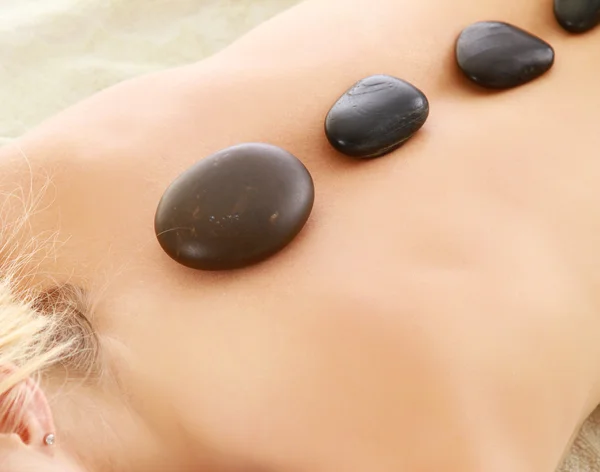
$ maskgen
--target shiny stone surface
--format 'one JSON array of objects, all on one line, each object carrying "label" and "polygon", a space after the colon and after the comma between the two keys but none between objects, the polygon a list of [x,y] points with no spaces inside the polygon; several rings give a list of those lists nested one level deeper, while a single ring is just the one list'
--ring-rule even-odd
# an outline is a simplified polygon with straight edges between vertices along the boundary
[{"label": "shiny stone surface", "polygon": [[313,180],[305,166],[293,155],[277,147],[264,144],[243,144],[220,151],[202,160],[180,175],[167,189],[158,206],[155,219],[155,229],[160,245],[171,258],[187,267],[204,270],[221,270],[241,268],[261,261],[275,254],[291,242],[304,226],[311,212],[314,199]]},{"label": "shiny stone surface", "polygon": [[566,30],[573,33],[581,33],[589,30],[595,27],[600,21],[600,0],[554,0],[554,12],[557,20],[562,27]]},{"label": "shiny stone surface", "polygon": [[456,57],[459,66],[466,76],[476,83],[484,87],[494,89],[508,89],[524,84],[537,78],[549,70],[554,62],[554,50],[549,44],[525,31],[511,25],[500,22],[479,22],[468,27],[460,34],[456,46]]},{"label": "shiny stone surface", "polygon": [[429,103],[423,92],[407,82],[387,75],[375,75],[359,81],[334,104],[325,121],[326,136],[333,147],[342,153],[355,158],[375,158],[391,152],[399,147],[417,132],[426,121],[429,113]]}]

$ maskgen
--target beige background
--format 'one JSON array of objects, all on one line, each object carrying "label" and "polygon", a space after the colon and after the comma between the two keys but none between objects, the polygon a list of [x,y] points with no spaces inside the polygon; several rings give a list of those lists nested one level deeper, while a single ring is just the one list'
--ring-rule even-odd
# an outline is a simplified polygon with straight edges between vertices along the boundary
[{"label": "beige background", "polygon": [[100,89],[124,79],[158,69],[199,60],[222,48],[247,30],[300,0],[0,0],[0,142],[16,137],[45,118]]},{"label": "beige background", "polygon": [[[0,144],[16,137],[58,111],[99,90],[124,79],[155,70],[199,60],[222,48],[247,30],[300,0],[0,0]],[[600,410],[584,425],[562,470],[570,472],[600,472]]]}]

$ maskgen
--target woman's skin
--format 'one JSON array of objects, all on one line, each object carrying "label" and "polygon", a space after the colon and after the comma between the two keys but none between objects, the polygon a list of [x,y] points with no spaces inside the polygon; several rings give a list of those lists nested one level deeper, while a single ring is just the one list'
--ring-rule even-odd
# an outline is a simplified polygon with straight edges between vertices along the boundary
[{"label": "woman's skin", "polygon": [[[49,286],[67,282],[85,288],[94,302],[90,318],[102,342],[104,377],[85,386],[49,380],[43,386],[58,428],[54,460],[73,459],[87,472],[119,471],[428,472],[553,472],[583,420],[600,401],[600,325],[599,270],[600,194],[598,54],[600,31],[571,37],[555,23],[551,0],[353,0],[310,0],[257,29],[225,51],[201,63],[121,83],[58,115],[1,152],[0,180],[6,196],[2,206],[9,222],[34,195],[43,195],[20,240],[37,237],[53,243],[36,262],[35,283]],[[164,190],[175,177],[199,159],[225,147],[246,141],[276,143],[299,157],[314,176],[317,193],[313,214],[306,228],[289,247],[263,264],[232,272],[196,272],[177,265],[161,251],[153,231],[154,210]],[[431,102],[431,116],[422,131],[401,149],[379,160],[357,162],[333,152],[323,135],[323,120],[330,106],[354,81],[376,72],[394,75],[421,87]],[[548,40],[556,49],[557,63],[546,77],[504,93],[488,93],[465,81],[453,62],[453,43],[462,28],[479,19],[511,22]]]}]

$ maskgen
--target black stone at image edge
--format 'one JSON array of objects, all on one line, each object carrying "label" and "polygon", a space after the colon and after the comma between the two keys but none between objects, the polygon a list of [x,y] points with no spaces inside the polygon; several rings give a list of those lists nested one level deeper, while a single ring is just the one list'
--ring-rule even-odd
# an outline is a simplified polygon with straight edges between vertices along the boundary
[{"label": "black stone at image edge", "polygon": [[503,22],[479,22],[469,26],[462,31],[456,43],[456,59],[460,68],[467,77],[482,87],[493,89],[507,89],[517,87],[533,80],[543,75],[553,66],[555,56],[553,48],[545,41],[519,28]]},{"label": "black stone at image edge", "polygon": [[303,228],[310,215],[314,200],[314,185],[311,175],[301,161],[283,149],[268,144],[250,143],[227,148],[201,160],[178,177],[166,190],[158,206],[155,217],[155,232],[161,247],[175,261],[187,267],[202,270],[226,270],[242,268],[263,261],[287,246]]},{"label": "black stone at image edge", "polygon": [[559,24],[566,30],[572,33],[582,33],[590,30],[599,24],[600,20],[600,0],[554,0],[554,14]]},{"label": "black stone at image edge", "polygon": [[338,99],[329,112],[325,121],[325,133],[331,145],[341,153],[359,159],[367,159],[384,156],[398,148],[415,134],[425,123],[429,114],[429,103],[424,93],[406,81],[388,75],[374,75],[359,81]]}]

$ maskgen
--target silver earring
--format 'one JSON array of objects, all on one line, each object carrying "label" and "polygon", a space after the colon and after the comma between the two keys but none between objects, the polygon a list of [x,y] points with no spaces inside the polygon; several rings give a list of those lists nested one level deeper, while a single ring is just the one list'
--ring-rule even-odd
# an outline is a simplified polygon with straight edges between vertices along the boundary
[{"label": "silver earring", "polygon": [[55,443],[56,439],[55,434],[51,433],[48,433],[44,438],[44,444],[47,446],[53,446]]}]

